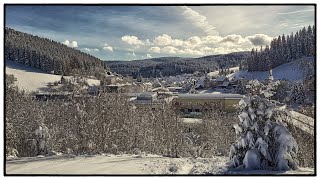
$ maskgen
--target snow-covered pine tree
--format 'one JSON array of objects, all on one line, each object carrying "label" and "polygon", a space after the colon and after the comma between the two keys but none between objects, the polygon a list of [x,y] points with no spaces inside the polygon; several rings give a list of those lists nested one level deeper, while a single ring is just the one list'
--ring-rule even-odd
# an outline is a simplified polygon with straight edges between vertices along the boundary
[{"label": "snow-covered pine tree", "polygon": [[303,103],[306,97],[305,91],[302,83],[301,82],[297,82],[293,84],[291,90],[290,96],[290,100],[294,102],[295,103],[299,104]]},{"label": "snow-covered pine tree", "polygon": [[44,155],[49,153],[49,147],[48,143],[50,136],[48,128],[42,123],[41,123],[34,132],[34,139],[36,140],[37,154],[40,155]]},{"label": "snow-covered pine tree", "polygon": [[307,56],[311,56],[313,54],[311,54],[312,38],[312,29],[310,25],[309,25],[307,29],[306,37],[305,42],[306,40],[305,44],[306,48],[306,54]]},{"label": "snow-covered pine tree", "polygon": [[286,115],[285,106],[279,107],[276,102],[268,99],[275,93],[272,90],[278,83],[272,82],[265,86],[263,85],[258,85],[257,81],[249,83],[257,87],[262,87],[261,90],[262,97],[255,95],[251,95],[241,100],[239,103],[241,111],[239,118],[240,122],[234,126],[237,138],[236,142],[231,145],[229,155],[230,160],[229,164],[229,168],[246,169],[283,170],[298,169],[298,162],[296,158],[298,151],[298,146],[296,141],[287,129],[285,123],[282,122],[282,119],[287,117]]}]

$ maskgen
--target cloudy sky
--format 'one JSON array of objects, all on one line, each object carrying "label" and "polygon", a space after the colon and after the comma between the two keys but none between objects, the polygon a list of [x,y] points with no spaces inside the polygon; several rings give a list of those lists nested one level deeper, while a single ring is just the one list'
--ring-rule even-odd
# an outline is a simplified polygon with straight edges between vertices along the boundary
[{"label": "cloudy sky", "polygon": [[289,34],[306,26],[314,24],[314,6],[6,6],[6,26],[35,35],[49,38],[93,55],[103,60],[128,60],[167,56],[173,56],[196,57],[208,55],[250,50],[254,47],[269,44],[272,39],[282,34]]}]

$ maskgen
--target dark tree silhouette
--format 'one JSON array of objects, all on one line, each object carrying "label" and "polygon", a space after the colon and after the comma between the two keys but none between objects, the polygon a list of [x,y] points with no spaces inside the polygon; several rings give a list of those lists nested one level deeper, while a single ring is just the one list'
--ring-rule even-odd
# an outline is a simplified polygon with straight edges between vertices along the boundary
[{"label": "dark tree silhouette", "polygon": [[266,46],[263,50],[262,47],[258,53],[256,49],[252,49],[250,57],[249,56],[247,60],[248,64],[248,71],[267,71],[280,65],[294,60],[306,56],[315,56],[315,26],[311,27],[309,24],[308,28],[304,28],[296,32],[295,35],[292,32],[290,36],[289,35],[285,36],[286,35],[279,36],[271,41],[270,46]]},{"label": "dark tree silhouette", "polygon": [[62,75],[71,75],[92,76],[96,76],[97,78],[103,74],[105,69],[108,69],[104,62],[97,58],[93,56],[73,48],[68,47],[63,44],[49,39],[31,35],[26,33],[20,32],[10,28],[6,27],[5,30],[5,59],[8,60],[14,61],[17,63],[43,70],[47,72]]}]

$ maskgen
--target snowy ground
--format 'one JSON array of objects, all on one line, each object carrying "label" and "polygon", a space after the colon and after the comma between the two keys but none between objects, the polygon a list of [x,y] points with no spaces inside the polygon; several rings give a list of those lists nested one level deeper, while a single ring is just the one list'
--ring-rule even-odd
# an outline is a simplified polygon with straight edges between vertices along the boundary
[{"label": "snowy ground", "polygon": [[[215,71],[214,71],[207,73],[207,76],[211,77],[215,77],[219,75],[219,70]],[[239,67],[233,67],[228,69],[231,71],[238,72],[239,71]]]},{"label": "snowy ground", "polygon": [[[302,69],[300,68],[304,67],[304,63],[309,61],[311,64],[313,60],[314,62],[314,57],[305,57],[307,58],[303,58],[287,63],[283,64],[273,69],[272,70],[273,76],[275,80],[287,79],[288,80],[294,81],[301,80],[304,78],[306,71],[308,71],[311,69]],[[242,77],[249,80],[255,79],[262,80],[268,79],[269,75],[269,71],[259,72],[254,72],[240,71],[229,75],[229,77],[239,79]]]},{"label": "snowy ground", "polygon": [[[38,69],[33,68],[15,63],[15,62],[7,60],[5,64],[6,66],[6,74],[13,74],[17,80],[17,85],[19,88],[24,90],[28,92],[37,91],[44,91],[47,87],[48,83],[52,83],[56,81],[60,81],[61,79],[61,75],[56,75],[45,73],[45,72]],[[87,79],[87,81],[90,86],[92,85],[96,85],[100,84],[100,81],[98,80],[91,79]],[[69,76],[65,76],[65,78],[70,78]]]},{"label": "snowy ground", "polygon": [[227,157],[199,158],[172,158],[155,155],[137,156],[139,155],[128,155],[109,155],[87,156],[64,156],[42,157],[23,158],[7,160],[6,165],[6,173],[9,174],[313,174],[314,170],[311,168],[300,168],[300,170],[283,172],[279,171],[262,171],[264,170],[245,171],[227,170],[226,165]]}]

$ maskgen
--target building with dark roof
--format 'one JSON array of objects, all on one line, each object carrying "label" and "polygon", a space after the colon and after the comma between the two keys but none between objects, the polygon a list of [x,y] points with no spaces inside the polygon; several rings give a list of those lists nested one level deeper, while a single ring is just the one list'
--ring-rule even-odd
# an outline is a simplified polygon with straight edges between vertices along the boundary
[{"label": "building with dark roof", "polygon": [[236,111],[239,101],[245,96],[238,94],[228,94],[222,93],[218,94],[205,93],[201,94],[178,94],[178,96],[173,100],[173,104],[179,108],[181,112],[182,112],[188,117],[194,117],[201,116],[203,111],[210,110],[214,108],[220,108],[225,111],[229,112]]}]

